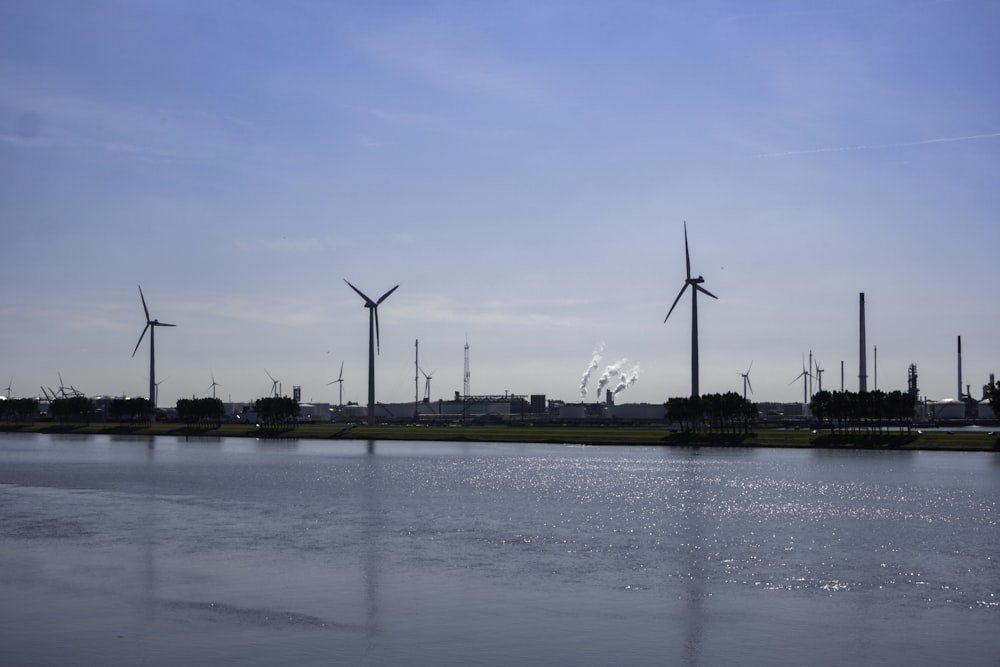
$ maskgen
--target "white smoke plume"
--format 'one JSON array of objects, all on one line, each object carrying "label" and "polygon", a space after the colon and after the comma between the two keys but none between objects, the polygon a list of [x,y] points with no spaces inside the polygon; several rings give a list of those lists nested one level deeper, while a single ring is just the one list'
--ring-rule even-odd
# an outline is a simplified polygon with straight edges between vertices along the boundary
[{"label": "white smoke plume", "polygon": [[614,389],[613,392],[613,396],[617,396],[617,394],[631,386],[638,380],[639,370],[640,369],[639,364],[634,364],[628,371],[621,374],[621,379]]},{"label": "white smoke plume", "polygon": [[599,401],[604,389],[609,383],[611,379],[619,375],[621,371],[621,367],[627,362],[627,359],[622,359],[606,367],[598,381],[597,394]]},{"label": "white smoke plume", "polygon": [[587,388],[591,375],[597,368],[602,358],[602,354],[604,349],[605,343],[601,342],[594,350],[591,362],[583,374],[579,388],[581,396],[581,398],[585,398],[587,394]]}]

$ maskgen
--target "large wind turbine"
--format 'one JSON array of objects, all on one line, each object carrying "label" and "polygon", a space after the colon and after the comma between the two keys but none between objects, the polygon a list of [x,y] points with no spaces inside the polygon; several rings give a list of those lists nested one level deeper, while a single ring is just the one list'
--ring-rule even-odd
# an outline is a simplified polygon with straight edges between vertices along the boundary
[{"label": "large wind turbine", "polygon": [[691,397],[699,397],[698,334],[697,303],[697,295],[699,291],[715,299],[719,298],[701,286],[704,281],[703,277],[692,278],[685,220],[684,226],[686,271],[686,281],[674,301],[664,320],[665,324],[685,291],[690,285],[692,297],[692,331],[691,354]]},{"label": "large wind turbine", "polygon": [[392,293],[399,288],[398,284],[380,297],[377,301],[373,301],[357,288],[345,279],[346,283],[359,295],[365,300],[365,307],[369,309],[369,370],[367,422],[370,426],[375,424],[375,389],[374,368],[376,349],[380,347],[379,339],[378,306]]},{"label": "large wind turbine", "polygon": [[139,287],[140,295],[146,319],[146,324],[133,351],[132,357],[134,358],[136,352],[147,330],[150,332],[150,360],[149,383],[149,398],[151,405],[150,421],[155,423],[156,406],[156,392],[157,384],[155,380],[155,327],[162,326],[174,327],[174,324],[161,323],[157,320],[151,320],[147,306],[140,285]]}]

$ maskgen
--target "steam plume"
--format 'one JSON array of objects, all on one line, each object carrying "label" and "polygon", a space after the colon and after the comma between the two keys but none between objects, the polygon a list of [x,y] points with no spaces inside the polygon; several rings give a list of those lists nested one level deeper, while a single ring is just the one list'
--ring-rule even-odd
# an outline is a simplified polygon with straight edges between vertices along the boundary
[{"label": "steam plume", "polygon": [[627,362],[627,359],[622,359],[606,367],[598,381],[597,394],[599,399],[605,387],[609,384],[611,379],[619,375],[621,371],[621,367]]},{"label": "steam plume", "polygon": [[583,374],[579,388],[580,390],[581,398],[585,398],[587,394],[587,388],[591,375],[597,368],[601,360],[605,344],[602,341],[594,350],[591,362]]},{"label": "steam plume", "polygon": [[621,374],[621,379],[615,387],[613,391],[614,396],[631,386],[637,381],[639,372],[639,364],[634,364],[628,371]]}]

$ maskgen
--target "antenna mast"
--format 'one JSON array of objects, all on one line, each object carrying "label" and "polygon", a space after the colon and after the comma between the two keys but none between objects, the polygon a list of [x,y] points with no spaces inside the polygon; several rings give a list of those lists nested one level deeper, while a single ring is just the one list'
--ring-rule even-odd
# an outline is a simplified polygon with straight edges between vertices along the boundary
[{"label": "antenna mast", "polygon": [[464,396],[467,397],[470,395],[470,376],[469,353],[469,347],[468,340],[466,337],[466,342],[464,348]]}]

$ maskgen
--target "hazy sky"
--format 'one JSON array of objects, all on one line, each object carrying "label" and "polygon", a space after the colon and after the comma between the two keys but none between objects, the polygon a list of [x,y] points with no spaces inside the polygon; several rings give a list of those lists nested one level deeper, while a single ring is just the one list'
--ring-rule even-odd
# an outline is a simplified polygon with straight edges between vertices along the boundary
[{"label": "hazy sky", "polygon": [[[905,390],[908,364],[918,364],[921,394],[937,399],[956,395],[956,336],[963,335],[964,378],[977,397],[990,372],[1000,372],[1000,308],[996,291],[1000,250],[1000,3],[973,0],[625,1],[400,2],[105,0],[82,1],[0,2],[0,388],[28,397],[63,381],[89,394],[148,394],[148,343],[130,357],[145,322],[137,288],[141,283],[152,317],[178,326],[156,332],[160,405],[209,393],[213,373],[222,399],[251,400],[271,391],[265,369],[308,400],[337,402],[336,376],[344,361],[344,400],[366,401],[368,314],[345,278],[374,298],[401,284],[382,306],[376,395],[384,402],[413,399],[415,339],[436,400],[463,388],[463,347],[469,339],[473,394],[536,393],[573,401],[596,347],[604,349],[587,400],[606,365],[622,360],[639,378],[618,400],[659,402],[690,392],[690,298],[662,322],[684,279],[683,222],[687,221],[693,271],[719,299],[699,298],[702,392],[740,391],[748,365],[755,400],[801,401],[802,384],[792,383],[811,349],[825,370],[823,387],[839,389],[842,360],[847,388],[858,389],[858,292],[866,292],[868,342],[878,348],[878,388]],[[869,388],[874,384],[874,352],[869,350]]]}]

